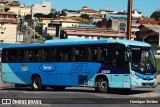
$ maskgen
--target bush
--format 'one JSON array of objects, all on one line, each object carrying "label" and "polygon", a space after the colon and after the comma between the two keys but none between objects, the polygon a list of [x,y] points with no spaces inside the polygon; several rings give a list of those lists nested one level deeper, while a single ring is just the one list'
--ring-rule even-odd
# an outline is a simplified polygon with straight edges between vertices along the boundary
[{"label": "bush", "polygon": [[156,58],[156,64],[158,72],[159,75],[160,73],[160,58]]},{"label": "bush", "polygon": [[53,36],[48,35],[44,37],[48,40],[52,40],[53,38]]}]

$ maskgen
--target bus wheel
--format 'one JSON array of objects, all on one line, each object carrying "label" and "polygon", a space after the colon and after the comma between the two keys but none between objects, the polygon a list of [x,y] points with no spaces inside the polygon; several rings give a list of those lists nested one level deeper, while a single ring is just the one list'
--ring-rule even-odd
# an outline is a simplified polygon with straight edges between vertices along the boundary
[{"label": "bus wheel", "polygon": [[42,82],[40,77],[38,76],[37,76],[33,78],[32,80],[31,89],[34,91],[38,91],[43,90],[47,87],[42,86]]},{"label": "bus wheel", "polygon": [[101,78],[99,78],[96,82],[95,91],[101,93],[107,93],[111,91],[110,87],[109,89],[109,84],[107,83],[109,83],[107,79]]},{"label": "bus wheel", "polygon": [[54,86],[53,89],[55,91],[64,91],[66,87],[64,86]]}]

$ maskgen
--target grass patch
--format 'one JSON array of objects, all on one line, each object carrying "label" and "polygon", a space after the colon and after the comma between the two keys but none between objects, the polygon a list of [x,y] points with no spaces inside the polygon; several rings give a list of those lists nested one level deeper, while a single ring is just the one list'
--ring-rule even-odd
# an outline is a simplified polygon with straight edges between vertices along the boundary
[{"label": "grass patch", "polygon": [[160,73],[160,58],[156,58],[156,64],[158,72],[159,75]]}]

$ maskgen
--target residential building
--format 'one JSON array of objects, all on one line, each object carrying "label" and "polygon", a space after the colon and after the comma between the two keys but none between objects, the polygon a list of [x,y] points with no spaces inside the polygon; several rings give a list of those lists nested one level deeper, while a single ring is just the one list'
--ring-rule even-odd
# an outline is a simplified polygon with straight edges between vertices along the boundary
[{"label": "residential building", "polygon": [[13,1],[8,4],[10,6],[20,6],[21,5],[19,1]]},{"label": "residential building", "polygon": [[137,18],[141,18],[142,16],[142,12],[139,12],[136,8],[134,11],[133,9],[132,16],[132,17]]},{"label": "residential building", "polygon": [[7,4],[5,3],[10,3],[12,1],[10,0],[0,0],[0,3]]},{"label": "residential building", "polygon": [[56,27],[45,27],[43,35],[45,36],[48,35],[55,37],[56,35]]},{"label": "residential building", "polygon": [[52,20],[51,23],[60,23],[61,25],[61,27],[77,27],[79,25],[79,21],[71,20],[72,19],[67,19],[65,20]]},{"label": "residential building", "polygon": [[51,20],[50,23],[47,23],[42,25],[43,27],[42,26],[43,30],[43,35],[52,35],[54,37],[59,37],[60,29],[61,28],[74,27],[78,27],[79,25],[79,21],[71,20],[72,19],[67,19],[65,20],[62,19],[58,20]]},{"label": "residential building", "polygon": [[5,12],[5,4],[0,4],[0,12]]},{"label": "residential building", "polygon": [[79,17],[81,15],[78,10],[65,10],[64,13],[65,11],[65,16],[68,17]]},{"label": "residential building", "polygon": [[17,23],[10,23],[0,22],[0,40],[4,42],[5,43],[16,43],[17,39],[16,41],[17,31]]},{"label": "residential building", "polygon": [[88,32],[74,31],[67,31],[65,34],[66,37],[64,37],[69,39],[74,38],[82,38],[93,39],[97,40],[97,39],[112,38],[116,38],[114,39],[118,38],[116,39],[123,38],[121,39],[126,38],[126,35],[123,33],[118,34],[116,33],[111,33],[113,32],[109,33],[96,33]]},{"label": "residential building", "polygon": [[[127,19],[109,19],[106,23],[106,28],[109,28],[116,31],[126,33],[127,31]],[[135,35],[138,30],[139,32],[139,27],[138,29],[139,24],[134,22],[137,22],[134,20],[132,20],[132,25],[131,32],[134,40],[135,37],[136,39],[136,35]]]},{"label": "residential building", "polygon": [[103,15],[115,12],[113,10],[109,10],[101,9],[100,11],[99,9],[99,14],[103,14]]},{"label": "residential building", "polygon": [[[40,18],[39,22],[40,20],[40,24],[43,24],[41,25],[43,30],[43,31],[46,30],[47,26],[48,28],[48,24],[50,24],[53,19],[51,18]],[[47,30],[47,32],[48,32],[48,31]]]},{"label": "residential building", "polygon": [[84,8],[83,6],[81,10],[79,10],[80,15],[81,14],[89,14],[87,15],[91,16],[95,14],[99,14],[98,13],[97,11],[92,9],[88,9],[87,5],[86,7],[85,5]]},{"label": "residential building", "polygon": [[[121,18],[126,19],[127,17],[127,12],[125,11],[121,11],[117,12],[111,12],[107,14],[106,15],[107,20],[108,19],[113,18]],[[133,19],[141,18],[142,17],[142,13],[140,12],[136,9],[132,11],[132,15]]]},{"label": "residential building", "polygon": [[40,23],[44,24],[44,25],[49,23],[54,19],[52,18],[41,18],[39,19]]},{"label": "residential building", "polygon": [[106,13],[105,18],[110,19],[127,19],[127,15],[123,14],[125,15],[121,14],[114,14],[110,13],[112,14],[107,14]]},{"label": "residential building", "polygon": [[139,26],[139,31],[136,32],[136,40],[143,41],[150,43],[152,45],[156,45],[160,46],[159,41],[160,43],[159,39],[160,27],[160,25],[148,24],[143,24]]},{"label": "residential building", "polygon": [[31,15],[31,11],[32,7],[25,6],[21,5],[23,6],[10,6],[10,8],[9,12],[12,12],[22,17],[24,17],[26,15]]},{"label": "residential building", "polygon": [[16,14],[7,12],[0,12],[0,22],[2,22],[13,23],[17,21],[16,18]]},{"label": "residential building", "polygon": [[154,20],[156,19],[140,19],[136,21],[138,22],[136,23],[143,24],[150,24],[153,25],[151,24],[158,25],[160,22],[160,21]]},{"label": "residential building", "polygon": [[46,15],[50,13],[51,13],[51,2],[43,2],[40,4],[33,4],[32,9],[32,19],[34,19],[34,15],[35,13],[39,13],[46,14]]},{"label": "residential building", "polygon": [[106,24],[106,28],[109,28],[113,30],[116,30],[120,32],[126,32],[127,26],[127,20],[125,19],[109,19]]},{"label": "residential building", "polygon": [[96,24],[97,22],[102,20],[102,17],[92,17],[89,19],[89,23],[92,24]]},{"label": "residential building", "polygon": [[6,4],[0,3],[0,12],[7,12],[9,10],[9,6]]}]

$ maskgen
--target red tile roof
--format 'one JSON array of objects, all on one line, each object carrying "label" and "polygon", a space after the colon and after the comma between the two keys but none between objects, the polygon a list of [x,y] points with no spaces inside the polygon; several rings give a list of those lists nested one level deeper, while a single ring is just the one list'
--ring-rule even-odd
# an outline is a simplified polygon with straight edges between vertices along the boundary
[{"label": "red tile roof", "polygon": [[95,10],[91,9],[81,9],[80,12],[97,12]]},{"label": "red tile roof", "polygon": [[100,11],[112,12],[115,12],[113,10],[109,10],[101,9]]},{"label": "red tile roof", "polygon": [[142,20],[137,20],[137,23],[144,24],[157,24],[157,26],[159,22],[160,24],[160,21],[158,21],[150,19],[144,19]]}]

